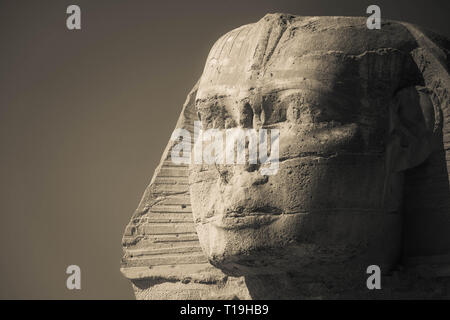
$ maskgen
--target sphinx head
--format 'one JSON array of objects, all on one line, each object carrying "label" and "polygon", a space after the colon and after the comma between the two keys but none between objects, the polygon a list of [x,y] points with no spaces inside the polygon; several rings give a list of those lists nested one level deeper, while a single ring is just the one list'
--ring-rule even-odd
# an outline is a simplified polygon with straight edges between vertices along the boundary
[{"label": "sphinx head", "polygon": [[196,94],[195,109],[204,129],[224,130],[233,128],[279,130],[279,162],[276,174],[266,176],[263,170],[268,164],[248,164],[199,163],[190,165],[190,193],[194,219],[201,246],[212,264],[233,275],[246,275],[305,270],[311,265],[361,268],[373,264],[389,268],[399,259],[402,244],[404,171],[423,164],[438,147],[442,131],[440,106],[429,89],[413,51],[420,47],[408,28],[400,23],[385,23],[380,30],[367,30],[364,18],[326,17],[310,18],[275,14],[266,16],[258,22],[235,29],[218,40],[209,54]]}]

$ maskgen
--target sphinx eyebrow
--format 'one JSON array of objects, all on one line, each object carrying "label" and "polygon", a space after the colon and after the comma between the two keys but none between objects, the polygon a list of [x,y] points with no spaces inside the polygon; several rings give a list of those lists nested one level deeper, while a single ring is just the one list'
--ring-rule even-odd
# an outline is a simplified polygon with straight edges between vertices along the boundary
[{"label": "sphinx eyebrow", "polygon": [[[216,102],[220,102],[226,105],[235,103],[246,99],[250,100],[250,105],[252,100],[257,101],[264,97],[291,91],[293,92],[285,95],[280,95],[281,102],[288,97],[304,92],[317,92],[321,94],[327,94],[334,99],[341,99],[347,103],[352,104],[359,101],[355,101],[355,97],[332,89],[323,82],[318,80],[300,77],[287,80],[280,84],[279,82],[275,85],[271,86],[270,83],[260,84],[260,86],[251,87],[246,90],[241,90],[239,94],[230,93],[204,97],[196,100],[196,108],[201,108],[209,103]],[[247,95],[242,95],[243,92],[247,92]]]}]

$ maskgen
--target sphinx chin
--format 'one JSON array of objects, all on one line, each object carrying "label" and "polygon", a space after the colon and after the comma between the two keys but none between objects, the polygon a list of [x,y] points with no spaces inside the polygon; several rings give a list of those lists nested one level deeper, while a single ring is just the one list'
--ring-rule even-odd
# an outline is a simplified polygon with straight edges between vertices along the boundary
[{"label": "sphinx chin", "polygon": [[[250,215],[243,217],[216,218],[206,223],[198,223],[196,228],[202,248],[211,264],[219,268],[225,273],[232,276],[246,276],[268,274],[274,274],[299,271],[315,257],[319,251],[325,252],[324,249],[310,243],[300,243],[298,235],[302,222],[301,215]],[[329,252],[334,251],[330,248]]]},{"label": "sphinx chin", "polygon": [[[297,214],[263,215],[251,215],[236,217],[216,217],[204,223],[197,223],[196,228],[202,248],[210,263],[230,276],[247,276],[285,274],[294,274],[307,276],[312,272],[326,273],[330,276],[340,274],[345,270],[351,270],[355,274],[365,274],[364,268],[373,263],[389,269],[395,261],[399,248],[394,244],[398,242],[394,235],[384,234],[384,239],[380,239],[378,233],[352,234],[353,240],[342,235],[350,234],[350,230],[337,230],[328,224],[320,224],[324,218],[313,213],[299,213]],[[334,220],[341,220],[346,218],[337,214]],[[387,240],[391,245],[386,245]],[[363,222],[369,224],[368,220]]]}]

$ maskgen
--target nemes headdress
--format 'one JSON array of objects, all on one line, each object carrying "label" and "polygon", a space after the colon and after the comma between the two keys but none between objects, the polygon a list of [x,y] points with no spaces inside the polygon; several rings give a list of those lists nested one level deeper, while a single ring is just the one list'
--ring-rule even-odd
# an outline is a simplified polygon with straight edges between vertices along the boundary
[{"label": "nemes headdress", "polygon": [[[222,36],[211,49],[202,76],[187,97],[175,128],[187,129],[194,138],[194,121],[199,120],[195,102],[211,99],[215,88],[219,88],[231,96],[239,97],[252,92],[250,104],[259,102],[264,91],[276,87],[289,86],[293,83],[320,91],[332,90],[338,92],[347,103],[350,113],[360,120],[363,113],[372,115],[366,121],[388,121],[389,130],[385,146],[388,160],[386,166],[387,173],[404,172],[403,200],[403,263],[408,266],[427,265],[438,276],[450,277],[446,271],[450,263],[450,194],[449,181],[450,159],[450,98],[449,57],[450,41],[446,38],[407,23],[384,21],[380,30],[367,30],[366,18],[352,17],[305,17],[282,14],[268,14],[258,22],[240,27]],[[244,277],[229,277],[210,264],[201,249],[192,216],[187,164],[174,164],[171,160],[171,149],[178,141],[170,140],[139,205],[126,228],[122,241],[124,253],[120,270],[132,282],[137,299],[251,299]],[[306,81],[310,74],[321,68],[323,59],[337,61],[335,65],[341,81],[324,77],[313,82]],[[387,200],[392,190],[387,180],[384,192]],[[340,87],[342,81],[346,81],[348,85]],[[327,69],[320,73],[326,75]]]}]

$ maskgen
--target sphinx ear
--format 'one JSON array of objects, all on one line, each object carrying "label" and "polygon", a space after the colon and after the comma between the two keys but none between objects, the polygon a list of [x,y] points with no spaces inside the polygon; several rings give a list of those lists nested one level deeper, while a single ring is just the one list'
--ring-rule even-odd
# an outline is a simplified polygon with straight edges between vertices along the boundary
[{"label": "sphinx ear", "polygon": [[435,108],[432,102],[430,93],[425,87],[415,86],[402,89],[395,95],[390,108],[390,117],[388,147],[388,152],[390,156],[390,172],[400,172],[417,166],[424,162],[435,149],[437,145],[437,141],[435,133],[438,128],[439,109]]}]

